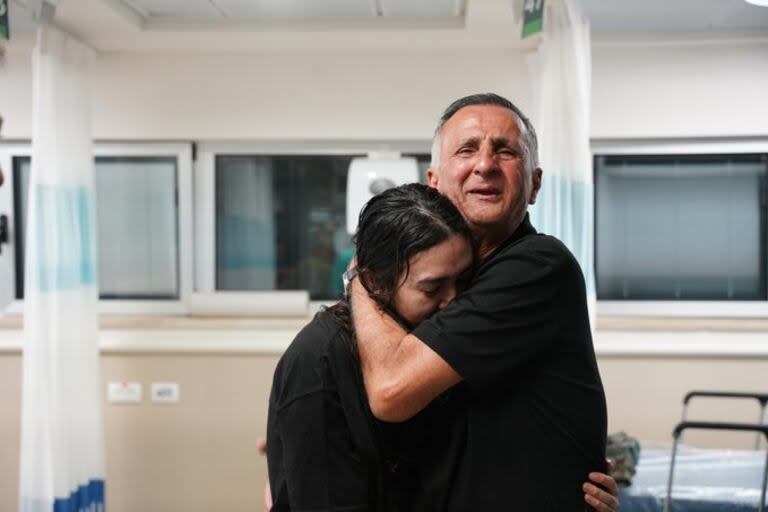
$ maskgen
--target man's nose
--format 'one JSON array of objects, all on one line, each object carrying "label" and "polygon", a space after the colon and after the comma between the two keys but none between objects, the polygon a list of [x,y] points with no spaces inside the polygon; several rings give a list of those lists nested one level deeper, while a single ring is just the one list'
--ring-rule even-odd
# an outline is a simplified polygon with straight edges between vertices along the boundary
[{"label": "man's nose", "polygon": [[477,156],[474,167],[473,172],[477,174],[484,174],[496,170],[497,165],[494,153],[491,149],[481,149],[477,154]]}]

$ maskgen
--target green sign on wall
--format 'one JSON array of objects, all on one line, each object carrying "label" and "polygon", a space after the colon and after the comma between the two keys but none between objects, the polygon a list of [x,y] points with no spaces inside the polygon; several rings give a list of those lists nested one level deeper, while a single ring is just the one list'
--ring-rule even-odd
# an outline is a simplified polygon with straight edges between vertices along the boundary
[{"label": "green sign on wall", "polygon": [[542,27],[544,4],[544,0],[524,0],[523,5],[523,23],[522,38],[537,34],[542,31]]},{"label": "green sign on wall", "polygon": [[0,0],[0,38],[10,39],[9,38],[8,4],[9,0]]}]

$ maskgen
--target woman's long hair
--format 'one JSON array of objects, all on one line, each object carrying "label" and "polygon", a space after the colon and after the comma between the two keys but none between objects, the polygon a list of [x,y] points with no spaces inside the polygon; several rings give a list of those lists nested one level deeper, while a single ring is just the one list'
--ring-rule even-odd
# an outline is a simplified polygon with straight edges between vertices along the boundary
[{"label": "woman's long hair", "polygon": [[[353,238],[356,248],[356,258],[357,278],[380,307],[403,323],[401,318],[393,308],[394,295],[400,285],[408,275],[410,259],[417,254],[441,243],[454,235],[464,236],[472,245],[473,241],[471,231],[458,210],[451,201],[432,188],[422,184],[415,183],[392,188],[371,198],[360,213],[357,230]],[[356,350],[349,300],[345,298],[325,310],[349,333],[354,354]]]}]

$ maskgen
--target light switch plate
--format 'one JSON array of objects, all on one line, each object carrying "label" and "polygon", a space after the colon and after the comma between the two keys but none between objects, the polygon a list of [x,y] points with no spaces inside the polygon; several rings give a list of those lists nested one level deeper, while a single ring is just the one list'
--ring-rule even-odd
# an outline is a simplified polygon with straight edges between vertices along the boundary
[{"label": "light switch plate", "polygon": [[112,403],[125,403],[129,404],[134,403],[140,403],[142,398],[142,385],[138,382],[108,382],[108,400]]}]

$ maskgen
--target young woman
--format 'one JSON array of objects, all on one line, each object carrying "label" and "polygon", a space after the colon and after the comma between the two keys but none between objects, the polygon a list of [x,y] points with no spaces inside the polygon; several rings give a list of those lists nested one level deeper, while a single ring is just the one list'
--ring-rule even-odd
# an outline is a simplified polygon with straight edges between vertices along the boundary
[{"label": "young woman", "polygon": [[[267,435],[267,456],[274,511],[302,510],[391,511],[441,509],[434,501],[424,503],[421,493],[423,468],[419,464],[428,463],[430,450],[440,450],[431,430],[452,419],[450,413],[451,389],[410,421],[403,424],[384,424],[374,419],[368,407],[357,355],[348,302],[343,300],[318,314],[297,336],[278,363],[270,396]],[[419,184],[411,184],[391,189],[371,199],[361,212],[356,237],[356,276],[380,306],[407,327],[414,326],[450,302],[470,277],[472,262],[472,236],[460,213],[449,200],[433,189]]]}]

